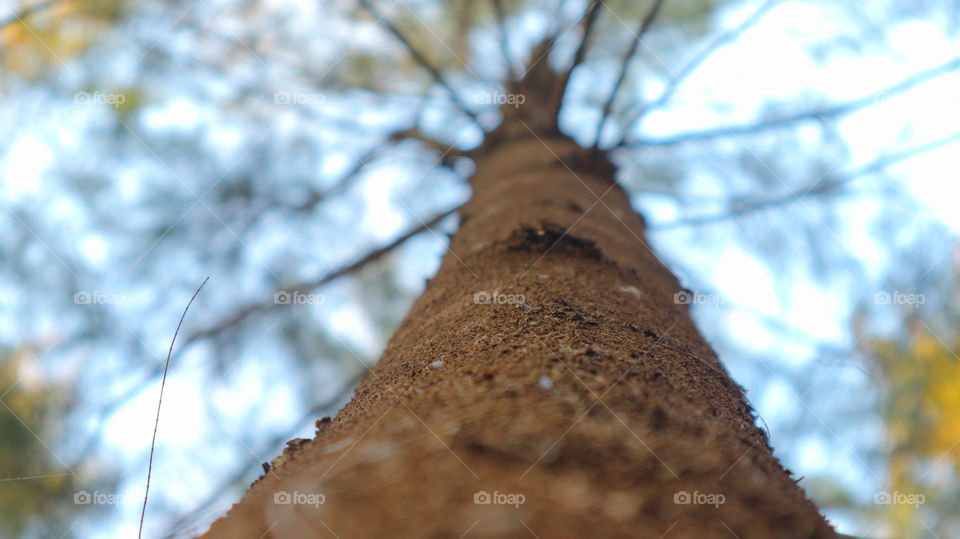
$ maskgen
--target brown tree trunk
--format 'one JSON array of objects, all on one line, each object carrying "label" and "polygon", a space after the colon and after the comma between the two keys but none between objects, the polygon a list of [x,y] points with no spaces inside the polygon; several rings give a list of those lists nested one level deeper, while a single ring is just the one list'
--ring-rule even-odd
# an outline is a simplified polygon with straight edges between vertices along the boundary
[{"label": "brown tree trunk", "polygon": [[380,360],[333,422],[319,422],[316,437],[288,449],[232,510],[212,526],[208,537],[457,537],[466,536],[567,537],[835,537],[834,531],[775,458],[744,397],[693,324],[686,305],[674,299],[681,287],[644,241],[644,223],[614,180],[614,168],[602,152],[583,149],[555,129],[556,98],[536,100],[554,90],[555,81],[536,80],[536,73],[516,91],[526,94],[523,106],[504,108],[505,121],[477,153],[472,200],[461,209],[461,224],[438,273],[397,330]]}]

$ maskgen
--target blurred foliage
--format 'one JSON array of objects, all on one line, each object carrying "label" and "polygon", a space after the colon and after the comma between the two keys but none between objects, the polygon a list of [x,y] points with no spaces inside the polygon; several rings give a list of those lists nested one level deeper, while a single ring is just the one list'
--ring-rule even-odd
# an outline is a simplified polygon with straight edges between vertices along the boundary
[{"label": "blurred foliage", "polygon": [[17,536],[29,529],[36,534],[44,530],[52,536],[60,536],[68,526],[67,519],[77,514],[82,507],[71,503],[77,487],[75,476],[56,455],[63,440],[62,419],[71,399],[68,388],[36,371],[36,350],[26,347],[0,354],[0,386],[4,392],[0,398],[3,407],[0,411],[0,528],[0,536]]},{"label": "blurred foliage", "polygon": [[[960,342],[952,335],[945,335],[947,342],[917,321],[907,342],[876,341],[872,346],[873,359],[886,395],[882,409],[886,425],[889,456],[887,492],[899,495],[890,500],[902,502],[876,506],[881,518],[889,522],[898,537],[918,537],[935,530],[943,536],[955,536],[960,526],[960,409]],[[908,496],[923,495],[922,503],[910,505]]]},{"label": "blurred foliage", "polygon": [[0,66],[27,79],[36,79],[53,67],[65,67],[68,62],[94,45],[105,30],[124,15],[126,0],[54,0],[45,2],[23,2],[19,9],[31,8],[37,4],[41,5],[26,16],[15,21],[0,29]]},{"label": "blurred foliage", "polygon": [[[206,274],[213,278],[189,316],[170,371],[184,398],[202,388],[207,406],[189,418],[204,428],[160,430],[159,441],[171,443],[158,465],[195,466],[177,483],[156,482],[156,513],[146,521],[157,530],[193,510],[197,498],[226,502],[237,494],[221,478],[260,473],[244,467],[253,447],[265,461],[282,448],[263,444],[305,426],[288,424],[376,355],[446,249],[441,227],[322,289],[324,304],[275,309],[233,324],[231,316],[247,306],[269,304],[275,290],[324,276],[466,198],[469,158],[435,166],[441,151],[419,141],[396,142],[388,134],[411,127],[441,144],[467,148],[479,142],[476,130],[399,41],[355,2],[57,0],[0,29],[0,83],[5,91],[0,161],[12,173],[0,183],[0,331],[10,352],[0,363],[4,400],[51,447],[49,452],[11,415],[2,421],[3,477],[41,476],[64,469],[48,456],[62,453],[77,474],[0,483],[2,534],[59,535],[57,515],[77,512],[69,497],[75,489],[91,490],[144,467],[144,440],[118,436],[116,417],[153,409],[158,367],[183,304]],[[932,327],[951,326],[950,273],[937,264],[955,239],[906,188],[897,170],[866,174],[856,182],[741,215],[732,215],[742,204],[801,193],[888,150],[845,138],[843,119],[819,119],[753,135],[618,151],[622,182],[652,225],[651,241],[672,270],[701,292],[723,286],[715,276],[731,253],[748,257],[769,274],[775,290],[764,305],[733,297],[720,309],[696,308],[704,332],[770,421],[776,449],[799,474],[805,464],[815,469],[805,484],[824,507],[837,508],[865,529],[878,511],[863,492],[871,470],[888,470],[891,489],[931,493],[920,512],[898,507],[886,519],[906,534],[918,531],[917,519],[944,530],[924,513],[957,514],[954,487],[938,483],[943,465],[957,467],[955,446],[927,476],[925,469],[958,438],[957,379],[945,347],[920,330],[908,339],[877,331],[878,380],[865,381],[849,351],[877,319],[899,328],[904,319],[863,311],[870,321],[837,338],[794,326],[792,287],[805,285],[838,299],[822,316],[842,320],[889,279],[900,289],[929,293],[923,314]],[[489,95],[505,88],[499,22],[490,2],[408,0],[373,3],[492,128],[500,116]],[[612,122],[650,139],[703,126],[758,122],[826,105],[835,97],[811,78],[776,96],[761,93],[776,78],[738,58],[726,58],[728,68],[690,94],[679,90],[644,123]],[[730,0],[670,0],[635,58],[613,112],[618,115],[657,99],[678,69],[765,2]],[[912,19],[955,20],[957,10],[937,0],[885,0],[867,3],[794,3],[789,7],[830,15],[793,36],[797,49],[772,51],[800,63],[798,50],[819,64],[870,52],[897,57],[891,38]],[[584,63],[574,76],[563,112],[571,136],[592,137],[598,111],[650,1],[607,0]],[[564,67],[579,43],[584,0],[503,0],[511,60],[518,66],[547,31],[562,33],[546,63]],[[809,439],[848,449],[818,468],[804,460]],[[62,343],[39,358],[27,345],[52,325],[66,334]],[[14,383],[27,367],[75,374],[70,380]],[[870,131],[912,132],[913,125],[879,110]],[[892,449],[875,456],[879,444],[865,418],[883,419]],[[755,78],[728,94],[714,90],[743,70]],[[80,305],[71,300],[78,291],[97,292],[106,302]],[[706,226],[684,226],[683,220],[704,214],[723,217]],[[189,342],[191,332],[219,327],[224,330]],[[90,523],[107,517],[88,505]],[[657,231],[656,224],[680,222],[675,230]],[[13,13],[42,2],[14,2]],[[838,473],[855,468],[865,479]],[[776,8],[758,26],[776,19]]]}]

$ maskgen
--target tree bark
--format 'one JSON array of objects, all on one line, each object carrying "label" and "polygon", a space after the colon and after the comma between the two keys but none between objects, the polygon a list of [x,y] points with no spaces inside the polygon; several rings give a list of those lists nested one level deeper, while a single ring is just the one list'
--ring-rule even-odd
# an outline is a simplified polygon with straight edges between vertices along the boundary
[{"label": "tree bark", "polygon": [[382,357],[357,390],[355,398],[331,421],[319,422],[315,439],[292,444],[232,510],[212,526],[206,537],[458,537],[462,536],[573,537],[836,537],[833,530],[774,456],[742,392],[693,325],[686,305],[675,296],[683,289],[644,241],[644,223],[614,179],[615,169],[603,152],[584,149],[555,129],[557,99],[549,96],[555,81],[537,80],[538,70],[514,91],[525,93],[525,105],[504,108],[504,121],[477,152],[472,199],[460,210],[461,224],[440,269],[393,336]]}]

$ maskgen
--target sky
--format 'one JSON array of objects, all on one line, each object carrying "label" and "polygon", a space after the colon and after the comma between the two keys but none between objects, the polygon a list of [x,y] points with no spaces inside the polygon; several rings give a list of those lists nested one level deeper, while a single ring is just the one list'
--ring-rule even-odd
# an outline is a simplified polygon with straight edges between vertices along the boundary
[{"label": "sky", "polygon": [[[834,34],[845,19],[833,16],[834,4],[788,1],[768,13],[762,22],[712,57],[685,84],[672,105],[647,117],[645,137],[752,121],[759,111],[753,106],[774,98],[789,103],[817,88],[824,102],[840,102],[864,96],[954,58],[960,48],[960,40],[934,21],[907,20],[894,26],[886,46],[833,54],[817,62],[806,48],[813,39]],[[703,316],[702,310],[721,309],[720,325],[710,330],[750,336],[742,344],[760,354],[776,350],[787,368],[800,368],[817,360],[815,347],[787,342],[753,313],[775,317],[827,344],[852,350],[857,341],[848,328],[853,305],[843,296],[843,283],[823,283],[810,276],[785,280],[751,250],[732,242],[698,254],[683,250],[699,229],[650,232],[654,246],[661,252],[710,269],[709,286],[721,294],[721,304],[696,306],[697,321],[715,323],[718,318]],[[853,170],[891,149],[926,143],[954,132],[960,123],[960,73],[943,76],[835,122],[836,131],[849,143],[850,155],[838,172]],[[89,118],[70,117],[49,110],[36,112],[31,126],[13,135],[11,145],[0,154],[0,199],[25,204],[45,198],[57,162],[56,149],[84,129]],[[102,522],[86,523],[90,536],[130,536],[135,530],[143,487],[143,449],[153,427],[142,419],[155,413],[158,385],[148,385],[108,423],[105,443],[130,472],[121,494],[130,502],[119,505],[114,528],[101,528]],[[198,389],[208,383],[198,367],[175,370],[166,384],[157,448],[158,471],[203,467],[205,463],[184,461],[182,451],[192,451],[208,427]],[[960,232],[958,156],[960,141],[896,165],[892,177],[953,232]],[[356,190],[365,210],[357,226],[374,238],[387,241],[411,222],[411,188],[423,177],[419,170],[386,168],[371,173]],[[826,470],[851,485],[866,498],[884,485],[842,440],[809,437],[788,453],[787,466],[803,476]],[[266,403],[258,420],[262,424],[285,423],[302,412],[296,397],[272,391],[274,381],[263,375],[256,362],[237,362],[216,391],[215,401],[225,407],[253,400]],[[362,360],[375,359],[382,344],[364,311],[350,299],[356,292],[344,284],[324,289],[325,302],[314,310]],[[880,241],[867,226],[880,207],[858,197],[837,202],[844,205],[842,233],[833,237],[878,272],[890,262]],[[771,430],[774,448],[778,446],[778,419],[803,405],[788,385],[777,382],[775,373],[762,380],[752,368],[727,364],[736,379],[745,384]],[[399,251],[397,269],[404,285],[415,291],[436,268],[444,249],[439,233],[416,240]],[[143,122],[151,129],[191,129],[203,116],[203,106],[185,99],[150,109]],[[186,511],[212,487],[203,476],[180,472],[181,481],[155,486]],[[685,217],[685,209],[666,197],[638,194],[633,201],[653,225]],[[849,378],[850,387],[864,386],[870,382],[854,364],[831,365],[825,378]],[[111,247],[108,239],[92,235],[83,240],[83,250],[94,263],[108,260]],[[844,514],[828,514],[844,533],[858,533],[865,524]],[[719,17],[724,27],[734,26],[754,8],[722,10]],[[461,201],[468,193],[452,184],[440,184],[438,198]],[[799,130],[812,148],[821,143],[821,133],[814,123]],[[382,176],[399,174],[409,176],[409,182],[394,189],[383,189]],[[318,386],[332,394],[343,372],[333,368]],[[226,150],[241,143],[225,128],[213,142]],[[703,193],[722,189],[719,176],[703,175]],[[200,345],[181,358],[185,365],[203,360],[206,351]],[[219,426],[237,440],[240,422]],[[235,459],[237,455],[216,451],[210,460]],[[305,425],[299,436],[312,436],[312,426]],[[269,346],[250,352],[269,357]],[[877,179],[868,176],[857,182],[868,185]],[[659,88],[656,81],[648,82],[650,92]],[[723,102],[751,105],[711,106]]]}]

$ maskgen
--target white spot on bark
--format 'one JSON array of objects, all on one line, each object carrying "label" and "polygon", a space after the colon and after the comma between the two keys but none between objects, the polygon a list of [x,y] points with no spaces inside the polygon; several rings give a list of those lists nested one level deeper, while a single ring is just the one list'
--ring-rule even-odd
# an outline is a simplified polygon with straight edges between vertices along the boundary
[{"label": "white spot on bark", "polygon": [[432,368],[438,368],[444,365],[444,361],[440,360],[436,360],[428,365]]},{"label": "white spot on bark", "polygon": [[348,438],[338,442],[327,445],[323,450],[323,454],[328,454],[333,453],[350,446],[354,443],[354,438]]},{"label": "white spot on bark", "polygon": [[637,287],[630,285],[617,285],[616,287],[617,291],[631,295],[639,299],[642,295],[642,293]]},{"label": "white spot on bark", "polygon": [[373,460],[379,460],[390,456],[395,452],[394,444],[387,442],[379,443],[370,444],[363,448],[362,455],[368,459]]},{"label": "white spot on bark", "polygon": [[545,390],[549,390],[553,388],[553,383],[551,379],[545,376],[541,376],[538,381],[538,385]]}]

